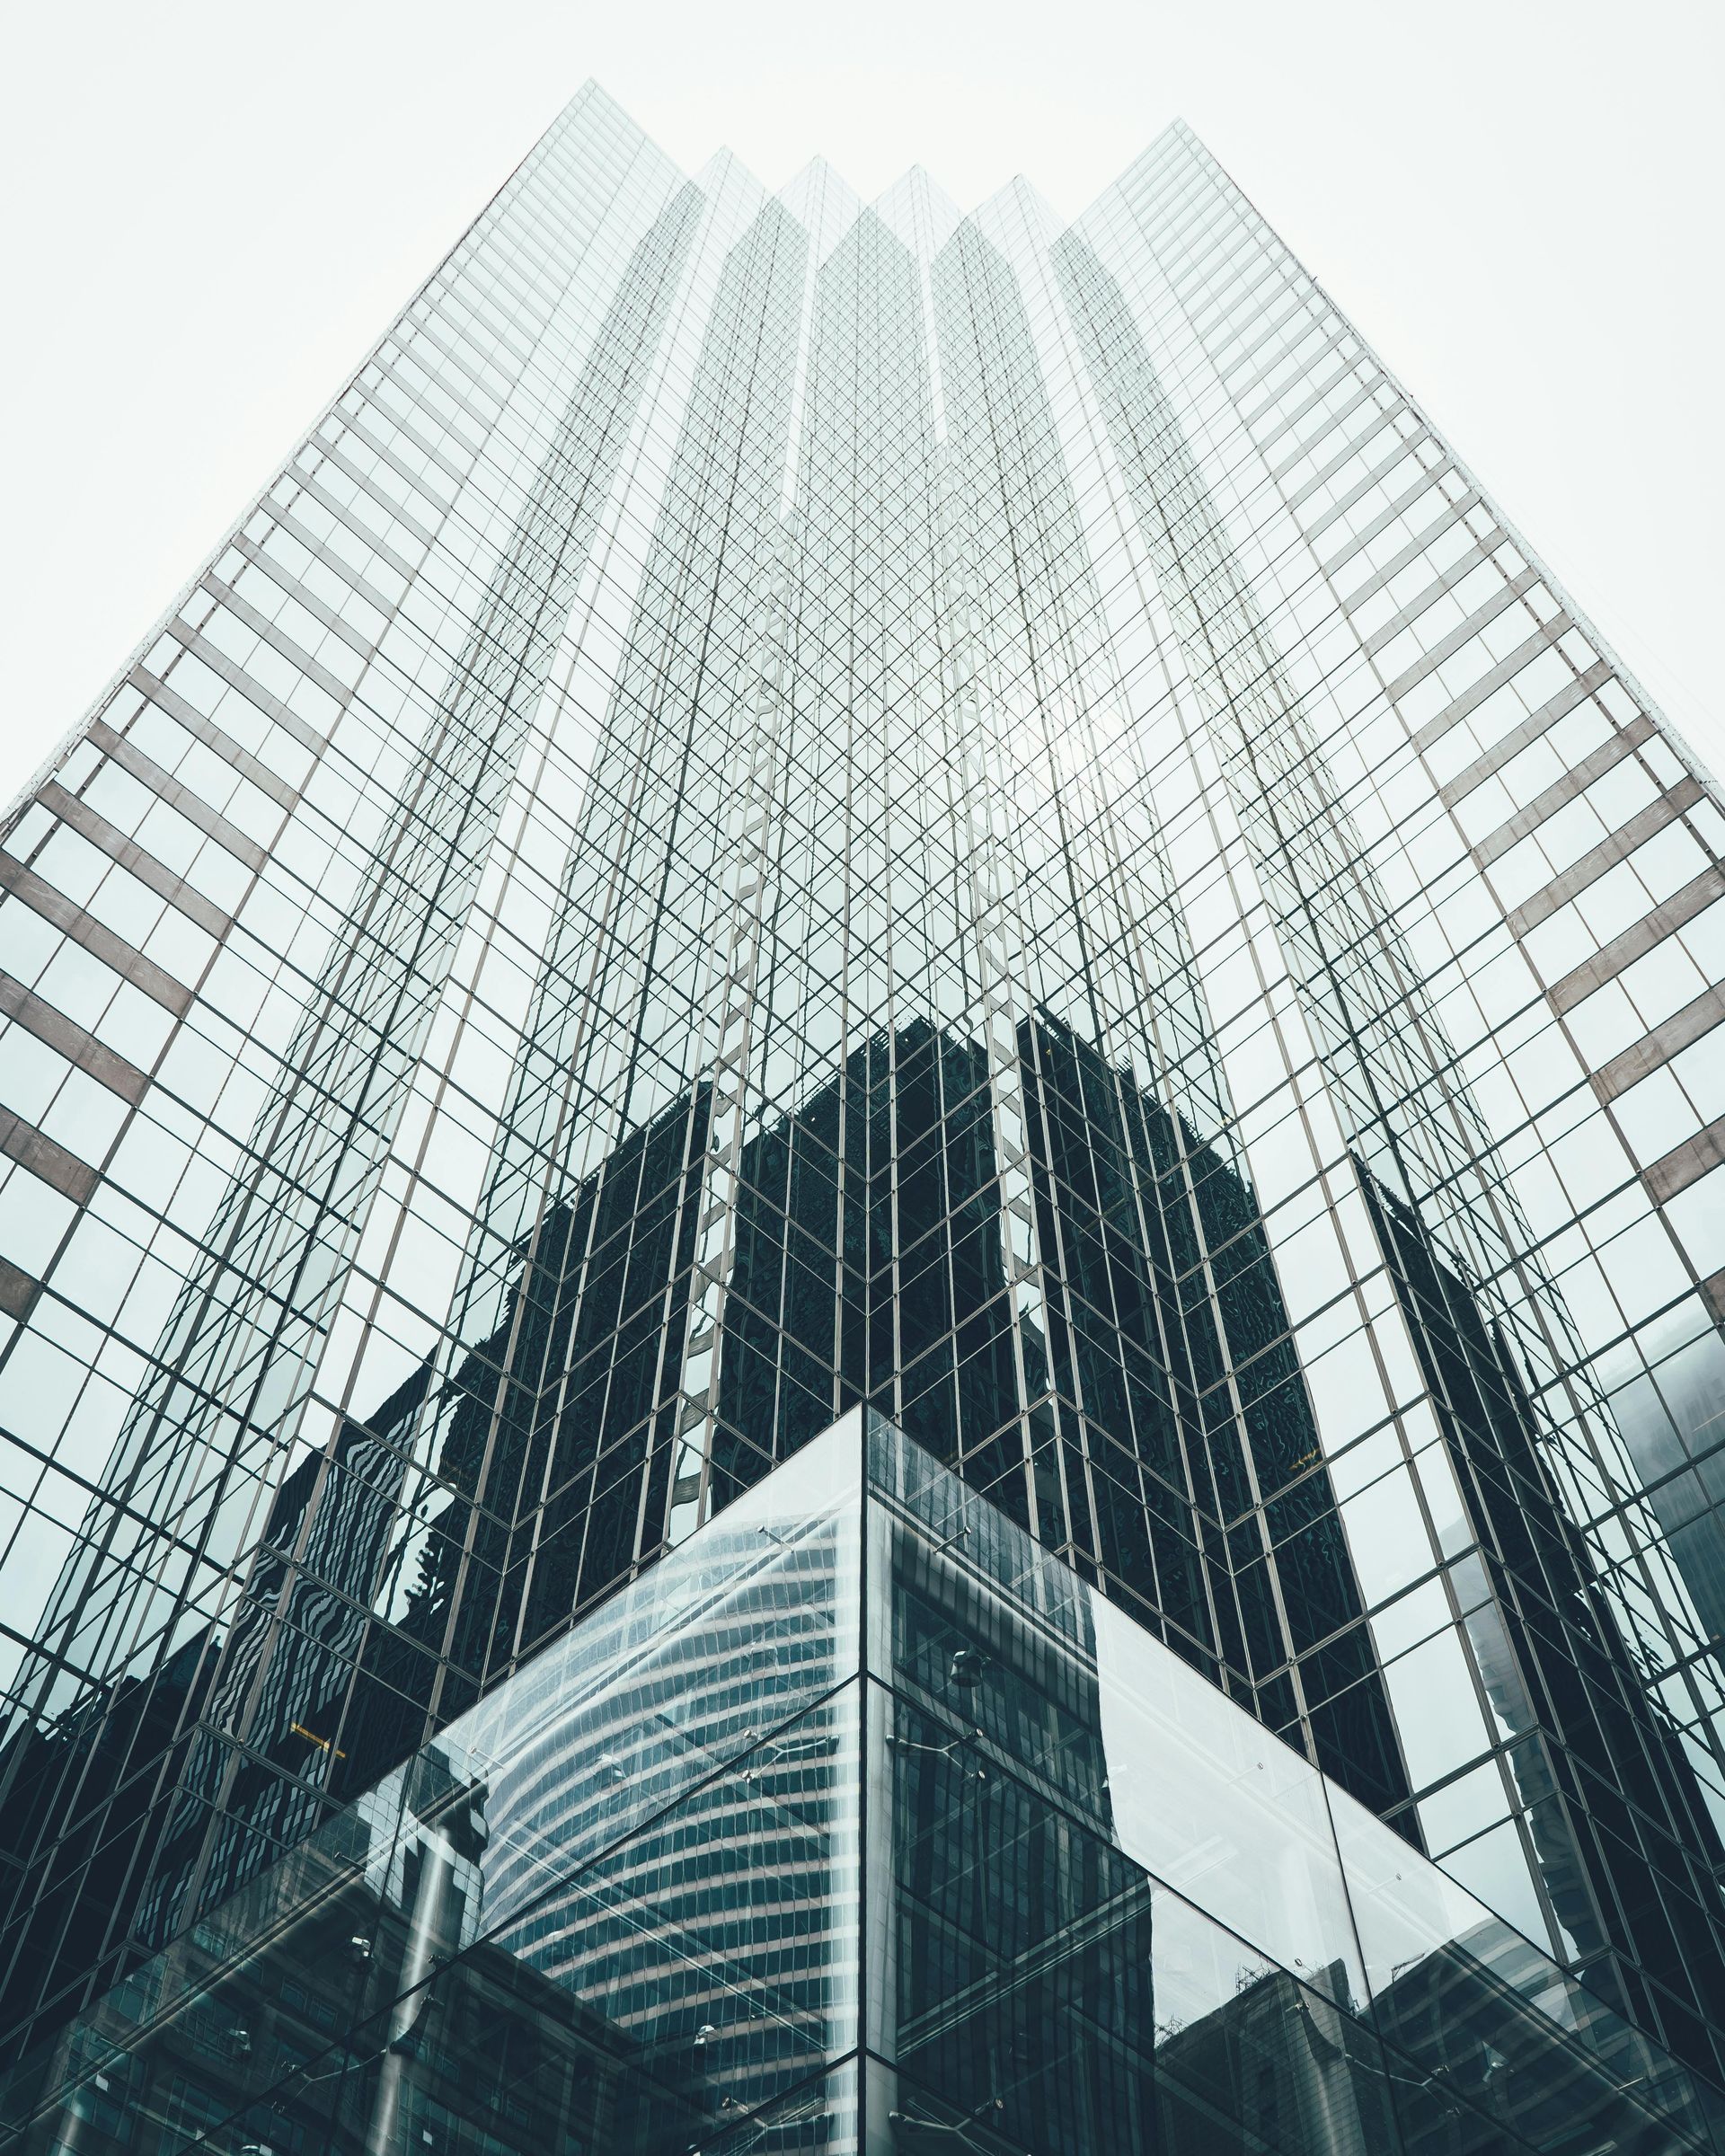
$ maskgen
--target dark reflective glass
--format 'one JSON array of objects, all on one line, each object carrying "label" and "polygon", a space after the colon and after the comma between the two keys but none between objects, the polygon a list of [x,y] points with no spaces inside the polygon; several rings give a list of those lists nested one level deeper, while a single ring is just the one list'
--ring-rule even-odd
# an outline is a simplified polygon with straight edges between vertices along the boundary
[{"label": "dark reflective glass", "polygon": [[[1592,2131],[1638,2154],[1711,2145],[1703,2099],[1691,2077],[880,1418],[839,1423],[371,1790],[115,1986],[93,2010],[11,2071],[4,2116],[24,2147],[98,2152],[238,2145],[407,2156],[426,2148],[632,2150],[896,2147],[942,2134],[1066,2156],[1133,2148],[1348,2156],[1382,2150],[1572,2152]],[[851,2061],[867,2057],[860,2114]]]}]

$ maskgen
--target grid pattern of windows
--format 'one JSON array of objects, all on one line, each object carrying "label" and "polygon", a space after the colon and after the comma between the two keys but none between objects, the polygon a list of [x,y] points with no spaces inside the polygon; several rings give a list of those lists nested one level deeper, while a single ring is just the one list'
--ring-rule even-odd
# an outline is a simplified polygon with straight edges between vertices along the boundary
[{"label": "grid pattern of windows", "polygon": [[245,1882],[855,1403],[889,1417],[1539,1945],[1703,2072],[1724,2018],[1725,1103],[1714,1097],[1725,995],[1725,817],[1644,698],[1349,324],[1181,128],[1065,231],[1022,181],[964,217],[918,172],[867,208],[818,163],[774,198],[727,155],[686,179],[589,86],[520,168],[12,820],[0,850],[0,1372],[6,1711],[0,1765],[0,1977],[8,2026],[60,2015]]},{"label": "grid pattern of windows", "polygon": [[22,2156],[182,2156],[189,2143],[330,2156],[617,2151],[631,2156],[841,2156],[941,2141],[1050,2156],[1705,2156],[1720,2148],[1717,2093],[1277,1739],[951,1471],[867,1409],[840,1418],[64,2028],[0,2072],[0,2125]]}]

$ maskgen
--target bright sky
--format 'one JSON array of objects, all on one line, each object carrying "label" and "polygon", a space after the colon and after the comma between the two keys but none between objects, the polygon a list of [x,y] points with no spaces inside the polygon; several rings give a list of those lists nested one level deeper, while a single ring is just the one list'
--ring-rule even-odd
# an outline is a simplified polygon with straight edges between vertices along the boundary
[{"label": "bright sky", "polygon": [[0,347],[6,429],[0,594],[0,801],[23,782],[89,703],[571,93],[592,74],[689,170],[722,142],[777,186],[818,149],[868,197],[917,161],[966,208],[1022,170],[1059,212],[1076,215],[1174,115],[1185,117],[1424,405],[1701,754],[1725,767],[1725,703],[1712,671],[1725,560],[1725,436],[1718,414],[1725,291],[1720,252],[1725,13],[1716,0],[1339,0],[1028,4],[1022,0],[738,0],[592,6],[439,0],[92,0],[13,10],[0,50],[0,156],[12,318]]}]

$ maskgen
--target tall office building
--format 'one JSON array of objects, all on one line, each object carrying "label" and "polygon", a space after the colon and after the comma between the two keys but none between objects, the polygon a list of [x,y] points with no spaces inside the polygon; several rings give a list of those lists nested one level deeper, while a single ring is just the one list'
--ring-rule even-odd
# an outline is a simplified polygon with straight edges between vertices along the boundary
[{"label": "tall office building", "polygon": [[[1725,2081],[1725,816],[1632,681],[1420,411],[1183,127],[1064,225],[1022,181],[968,216],[918,170],[871,207],[818,163],[775,196],[721,155],[693,180],[584,89],[462,241],[4,826],[0,853],[0,2014],[14,2054],[281,1895],[341,1842],[380,1787],[421,1820],[467,1808],[371,1889],[395,1893],[404,1969],[466,1949],[480,1778],[452,1780],[441,1734],[534,1698],[624,1584],[727,1550],[726,1510],[857,1409],[884,1418],[1113,1624],[1114,1612],[1321,1771],[1324,1800],[1383,1820],[1406,1863],[1467,1891],[1576,2019],[1580,1998],[1654,2057]],[[1261,1940],[1280,1975],[1164,2031],[1126,1965],[1138,1889],[1121,1884],[1095,2025],[1137,2016],[1142,2056],[1036,2110],[1038,2152],[1138,2144],[1144,2061],[1159,2042],[1201,2077],[1306,2009],[1305,1962]],[[663,2061],[579,1972],[602,1947],[473,1965],[473,1998],[576,2001],[568,2088],[637,2075]],[[1446,1977],[1335,1981],[1325,2012],[1368,1991],[1402,2034],[1473,2013]],[[1282,2125],[1239,2146],[1349,2147],[1315,2034]],[[643,2148],[729,2107],[761,2111],[764,2082],[674,2074]],[[660,1851],[667,1893],[697,1847],[745,1883],[750,1798]],[[538,1846],[570,1807],[532,1777],[556,1763],[555,1735],[491,1796]],[[904,1794],[920,1907],[940,1903],[932,1780]],[[995,2090],[952,2064],[950,2131],[992,2141]],[[364,2132],[419,2145],[403,2074],[390,2067]],[[845,1777],[827,1766],[756,1771],[835,1811]],[[1091,1677],[1035,1678],[1075,1731],[1095,1720]],[[769,2145],[838,2146],[796,2109]],[[806,1971],[851,1935],[808,1915]],[[899,1750],[955,1756],[946,1724]],[[691,1651],[703,1700],[733,1680]]]}]

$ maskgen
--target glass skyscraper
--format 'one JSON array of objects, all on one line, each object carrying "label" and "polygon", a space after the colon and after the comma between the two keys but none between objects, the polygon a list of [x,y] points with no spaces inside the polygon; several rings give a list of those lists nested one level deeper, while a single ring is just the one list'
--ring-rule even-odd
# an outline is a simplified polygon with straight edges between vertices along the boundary
[{"label": "glass skyscraper", "polygon": [[727,155],[689,180],[592,85],[577,95],[12,816],[0,847],[0,2003],[13,2112],[49,2149],[472,2150],[800,2148],[1347,2152],[1714,2147],[1725,2080],[1725,820],[1712,785],[1400,385],[1181,126],[1067,226],[1022,181],[965,216],[917,170],[870,207],[819,163],[773,196]]}]

